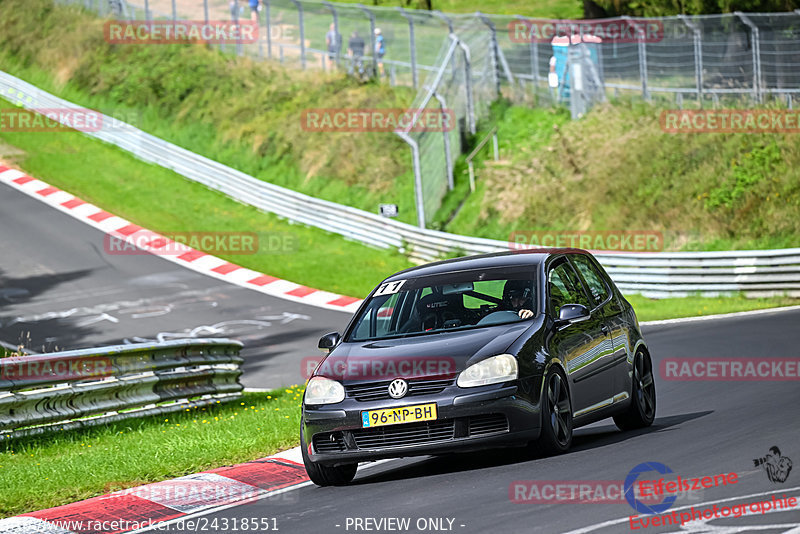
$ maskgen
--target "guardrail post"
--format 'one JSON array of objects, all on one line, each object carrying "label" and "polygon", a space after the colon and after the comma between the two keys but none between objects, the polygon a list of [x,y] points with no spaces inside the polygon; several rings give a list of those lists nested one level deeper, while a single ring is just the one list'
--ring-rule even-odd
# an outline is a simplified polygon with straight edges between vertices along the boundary
[{"label": "guardrail post", "polygon": [[424,199],[422,189],[422,184],[420,160],[419,147],[418,143],[406,133],[401,131],[394,132],[412,148],[412,155],[413,169],[415,181],[415,202],[417,214],[417,224],[420,229],[425,229],[426,225],[424,207]]},{"label": "guardrail post", "polygon": [[267,57],[271,59],[273,58],[272,51],[271,26],[270,0],[263,0],[264,7],[265,13],[266,37],[267,41]]},{"label": "guardrail post", "polygon": [[[443,132],[444,149],[446,161],[446,169],[448,185],[448,189],[452,191],[454,188],[454,183],[453,168],[451,152],[449,131],[445,128],[443,128]],[[446,101],[444,97],[437,92],[434,92],[433,95],[439,103],[442,118],[446,115]]]},{"label": "guardrail post", "polygon": [[699,102],[702,102],[703,78],[702,44],[702,35],[698,27],[689,20],[687,16],[683,15],[677,15],[683,22],[693,33],[693,39],[695,62],[695,71],[697,98]]},{"label": "guardrail post", "polygon": [[334,43],[336,50],[333,60],[337,66],[340,64],[341,53],[341,49],[343,45],[344,41],[343,37],[339,34],[339,26],[338,13],[334,6],[329,1],[323,0],[322,3],[324,5],[330,10],[333,18],[334,30],[334,39],[341,38],[341,42]]},{"label": "guardrail post", "polygon": [[378,60],[375,47],[375,16],[371,11],[362,4],[358,3],[357,5],[368,17],[370,25],[370,41],[371,53],[373,68],[373,76],[379,79],[378,66]]},{"label": "guardrail post", "polygon": [[[304,24],[304,18],[303,7],[301,3],[297,0],[290,0],[295,6],[298,12],[299,27],[300,35],[300,47],[301,63],[301,67],[304,71],[306,68],[306,52],[305,47]],[[281,52],[283,51],[281,47]]]},{"label": "guardrail post", "polygon": [[762,103],[762,93],[760,85],[761,74],[760,55],[760,36],[758,26],[751,21],[748,16],[741,12],[737,11],[733,13],[751,30],[751,42],[753,69],[753,91],[755,102]]},{"label": "guardrail post", "polygon": [[409,37],[410,59],[412,75],[412,83],[415,90],[418,86],[418,77],[416,56],[415,33],[414,22],[412,17],[401,7],[397,7],[397,9],[401,14],[407,20],[409,28]]}]

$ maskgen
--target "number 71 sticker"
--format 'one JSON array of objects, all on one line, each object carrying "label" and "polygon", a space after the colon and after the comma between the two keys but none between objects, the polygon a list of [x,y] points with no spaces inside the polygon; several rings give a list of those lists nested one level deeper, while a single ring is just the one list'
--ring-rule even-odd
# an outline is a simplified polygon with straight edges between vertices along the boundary
[{"label": "number 71 sticker", "polygon": [[407,280],[401,280],[399,281],[383,283],[376,291],[373,296],[380,296],[393,294],[398,292],[403,285]]}]

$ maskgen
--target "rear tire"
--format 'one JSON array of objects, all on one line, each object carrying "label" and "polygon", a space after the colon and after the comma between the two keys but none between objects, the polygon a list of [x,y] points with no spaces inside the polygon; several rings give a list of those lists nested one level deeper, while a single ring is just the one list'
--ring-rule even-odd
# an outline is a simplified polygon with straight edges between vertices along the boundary
[{"label": "rear tire", "polygon": [[635,355],[632,380],[632,397],[630,405],[626,412],[613,417],[614,421],[619,429],[624,431],[647,427],[654,422],[656,407],[656,395],[651,358],[647,353],[640,351]]},{"label": "rear tire", "polygon": [[553,368],[546,374],[541,403],[542,426],[540,437],[536,444],[538,449],[548,455],[557,455],[568,451],[571,446],[572,439],[573,423],[570,397],[566,380],[560,372]]},{"label": "rear tire", "polygon": [[309,477],[312,482],[321,487],[346,485],[354,479],[358,467],[357,463],[347,464],[335,466],[328,466],[312,462],[308,455],[308,446],[304,437],[304,432],[301,428],[301,452],[305,468]]}]

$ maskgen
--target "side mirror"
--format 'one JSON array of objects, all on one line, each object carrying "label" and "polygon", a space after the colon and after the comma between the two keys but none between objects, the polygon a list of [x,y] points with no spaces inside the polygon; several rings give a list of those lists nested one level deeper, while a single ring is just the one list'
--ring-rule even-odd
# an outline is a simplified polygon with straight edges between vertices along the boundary
[{"label": "side mirror", "polygon": [[585,321],[590,318],[590,313],[586,306],[579,304],[565,304],[559,310],[559,317],[555,324],[558,326],[563,326],[577,322]]},{"label": "side mirror", "polygon": [[341,337],[338,332],[332,332],[322,336],[318,343],[318,348],[325,352],[330,352],[335,346],[339,344]]}]

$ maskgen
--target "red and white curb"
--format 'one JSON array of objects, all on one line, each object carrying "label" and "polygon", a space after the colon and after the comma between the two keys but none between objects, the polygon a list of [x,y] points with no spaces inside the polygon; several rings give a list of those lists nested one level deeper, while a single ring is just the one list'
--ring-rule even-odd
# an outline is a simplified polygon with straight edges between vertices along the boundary
[{"label": "red and white curb", "polygon": [[[20,171],[0,165],[0,181],[77,219],[92,226],[110,236],[197,272],[269,295],[313,306],[352,313],[356,311],[361,302],[358,298],[340,295],[308,287],[248,269],[173,241],[159,234],[141,227],[114,215],[73,195],[27,175]],[[159,254],[159,250],[169,250],[171,254]]]},{"label": "red and white curb", "polygon": [[310,483],[303,465],[299,447],[263,459],[128,489],[66,505],[0,520],[0,534],[93,534],[102,533],[107,534],[148,530],[152,528],[166,527],[166,523],[176,523],[220,508],[262,502],[294,487]]}]

